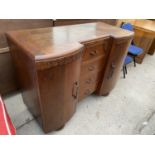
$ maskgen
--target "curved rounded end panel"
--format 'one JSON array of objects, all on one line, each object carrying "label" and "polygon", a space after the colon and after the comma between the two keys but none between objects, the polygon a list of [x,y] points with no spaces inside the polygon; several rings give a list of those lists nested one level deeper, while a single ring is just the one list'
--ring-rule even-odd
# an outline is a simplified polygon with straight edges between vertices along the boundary
[{"label": "curved rounded end panel", "polygon": [[[77,102],[78,100],[78,94],[79,80],[80,74],[81,54],[81,50],[78,51],[74,51],[76,53],[69,57],[60,59],[57,61],[51,62],[47,62],[47,64],[46,65],[44,61],[43,63],[44,69],[39,70],[37,71],[38,79],[39,91],[41,106],[42,119],[43,131],[48,132],[56,130],[60,128],[71,118],[75,111]],[[47,67],[45,70],[45,66]],[[40,64],[41,66],[41,61]],[[53,65],[56,64],[58,65]]]},{"label": "curved rounded end panel", "polygon": [[131,39],[127,38],[126,39],[122,38],[123,39],[113,39],[112,42],[111,49],[108,56],[108,61],[105,67],[105,72],[104,70],[102,81],[97,92],[98,95],[102,95],[105,96],[105,95],[110,93],[111,90],[115,87],[116,83],[118,80],[120,76],[120,71],[121,73],[122,66],[124,62],[124,59],[126,55],[128,50],[127,50],[131,42]]}]

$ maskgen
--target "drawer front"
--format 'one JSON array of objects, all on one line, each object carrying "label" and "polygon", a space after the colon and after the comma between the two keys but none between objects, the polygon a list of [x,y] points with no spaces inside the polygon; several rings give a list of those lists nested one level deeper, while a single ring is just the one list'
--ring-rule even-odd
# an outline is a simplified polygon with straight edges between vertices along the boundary
[{"label": "drawer front", "polygon": [[105,59],[107,55],[108,47],[108,39],[105,39],[105,40],[94,42],[89,43],[85,45],[85,50],[83,54],[82,60],[83,60],[81,67],[80,82],[79,99],[80,100],[96,91],[98,89],[98,85],[102,77],[103,70],[105,65]]},{"label": "drawer front", "polygon": [[90,60],[102,55],[105,55],[106,53],[108,42],[106,41],[102,42],[104,41],[97,43],[89,45],[86,45],[85,50],[83,54],[83,59],[81,60],[85,61]]},{"label": "drawer front", "polygon": [[80,77],[80,87],[85,87],[85,86],[93,84],[98,82],[102,74],[102,69],[101,71],[95,72],[92,73],[85,76]]},{"label": "drawer front", "polygon": [[95,59],[88,61],[82,63],[81,72],[81,76],[84,76],[86,74],[93,73],[91,72],[97,71],[103,69],[105,62],[104,56],[100,56],[102,57],[99,57]]},{"label": "drawer front", "polygon": [[97,88],[97,83],[94,83],[90,85],[84,85],[86,86],[82,88],[81,86],[80,89],[80,94],[79,92],[80,96],[79,94],[79,100],[80,100],[89,95],[93,93]]},{"label": "drawer front", "polygon": [[88,95],[89,95],[94,92],[97,88],[99,82],[102,76],[102,71],[98,71],[98,72],[93,73],[86,76],[80,78],[80,99],[81,99],[87,96]]}]

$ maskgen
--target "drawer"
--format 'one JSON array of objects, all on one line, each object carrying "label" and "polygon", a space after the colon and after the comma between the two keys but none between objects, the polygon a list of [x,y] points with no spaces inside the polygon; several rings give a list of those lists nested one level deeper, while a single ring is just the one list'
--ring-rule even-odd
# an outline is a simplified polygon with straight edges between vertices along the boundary
[{"label": "drawer", "polygon": [[99,56],[104,55],[106,54],[107,44],[109,42],[105,41],[103,42],[102,40],[102,42],[89,45],[90,46],[86,45],[85,50],[83,54],[83,56],[82,60],[85,61],[90,60]]},{"label": "drawer", "polygon": [[86,76],[80,78],[80,99],[81,99],[86,96],[89,95],[94,92],[97,88],[98,84],[101,79],[102,75],[102,71],[98,71],[98,72],[93,73]]},{"label": "drawer", "polygon": [[85,75],[80,77],[80,86],[82,87],[86,87],[84,86],[90,85],[94,83],[97,83],[100,79],[100,78],[102,75],[102,69],[101,71],[90,73],[92,74],[85,74]]},{"label": "drawer", "polygon": [[97,88],[97,83],[97,82],[90,85],[85,85],[85,87],[80,87],[79,97],[79,101],[80,100],[89,95],[93,93]]},{"label": "drawer", "polygon": [[105,57],[103,56],[101,56],[99,57],[89,61],[83,62],[81,68],[81,76],[83,76],[83,75],[91,73],[99,70],[103,69],[105,62]]}]

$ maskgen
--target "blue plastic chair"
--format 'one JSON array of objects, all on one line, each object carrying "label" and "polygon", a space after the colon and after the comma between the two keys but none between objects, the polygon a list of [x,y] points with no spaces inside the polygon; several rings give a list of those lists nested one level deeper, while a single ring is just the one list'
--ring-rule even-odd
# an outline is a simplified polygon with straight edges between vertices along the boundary
[{"label": "blue plastic chair", "polygon": [[127,55],[124,62],[123,67],[123,75],[125,79],[125,75],[127,74],[127,69],[126,65],[132,62],[133,62],[133,58]]},{"label": "blue plastic chair", "polygon": [[123,23],[121,27],[123,29],[130,30],[128,31],[133,31],[133,26],[129,23]]},{"label": "blue plastic chair", "polygon": [[[140,55],[143,51],[143,49],[139,47],[134,45],[132,41],[132,45],[129,46],[128,52],[132,57],[133,55],[134,62],[134,66],[136,66],[136,61],[135,60],[136,56]],[[129,23],[125,23],[123,24],[122,24],[121,28],[126,30],[133,31],[133,26]]]}]

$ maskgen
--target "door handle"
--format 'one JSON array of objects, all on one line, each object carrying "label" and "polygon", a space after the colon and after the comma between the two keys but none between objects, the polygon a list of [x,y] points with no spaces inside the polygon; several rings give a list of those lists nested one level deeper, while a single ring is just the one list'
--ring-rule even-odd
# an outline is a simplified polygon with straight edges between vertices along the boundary
[{"label": "door handle", "polygon": [[114,71],[116,67],[116,66],[114,62],[111,63],[110,72],[107,78],[108,79],[112,78]]},{"label": "door handle", "polygon": [[75,98],[73,99],[77,99],[78,95],[78,93],[79,85],[77,81],[76,82],[75,81],[73,85],[72,96]]}]

